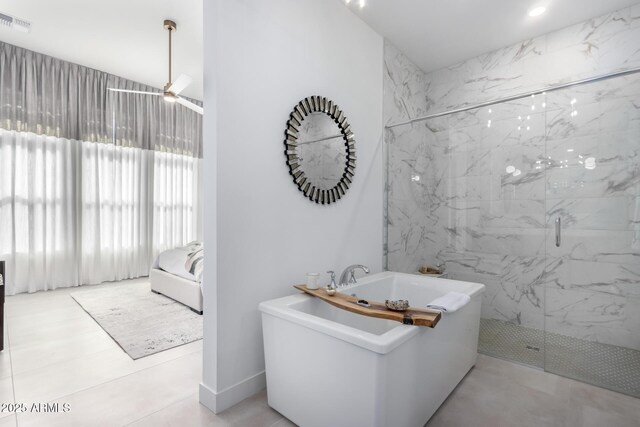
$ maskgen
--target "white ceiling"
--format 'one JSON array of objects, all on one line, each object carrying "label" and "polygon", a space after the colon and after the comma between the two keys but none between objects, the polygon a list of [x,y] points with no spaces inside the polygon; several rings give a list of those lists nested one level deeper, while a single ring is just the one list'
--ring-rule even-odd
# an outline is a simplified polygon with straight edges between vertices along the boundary
[{"label": "white ceiling", "polygon": [[[491,51],[583,21],[639,2],[639,0],[366,0],[366,6],[362,9],[358,6],[359,0],[352,0],[348,7],[375,30],[387,38],[425,71],[433,71]],[[547,5],[547,12],[536,18],[529,17],[528,12],[532,7],[540,4]]]},{"label": "white ceiling", "polygon": [[173,79],[183,72],[193,78],[193,83],[181,94],[201,100],[203,92],[203,43],[202,0],[0,0],[0,12],[31,21],[32,29],[30,33],[22,33],[0,25],[0,40],[62,59],[97,69],[160,88],[168,81],[168,35],[163,26],[164,19],[173,19],[177,24],[177,31],[173,35]]},{"label": "white ceiling", "polygon": [[[201,100],[203,95],[202,0],[0,0],[0,11],[32,22],[32,32],[25,34],[0,25],[0,40],[157,87],[163,87],[167,79],[167,34],[162,25],[164,19],[172,19],[178,23],[178,30],[174,35],[174,78],[184,72],[195,80],[182,94]],[[425,71],[435,70],[490,51],[640,2],[636,0],[368,0],[365,9],[358,8],[358,0],[352,0],[348,7],[372,27],[398,47]],[[528,17],[527,10],[542,2],[547,2],[548,12],[537,18]]]}]

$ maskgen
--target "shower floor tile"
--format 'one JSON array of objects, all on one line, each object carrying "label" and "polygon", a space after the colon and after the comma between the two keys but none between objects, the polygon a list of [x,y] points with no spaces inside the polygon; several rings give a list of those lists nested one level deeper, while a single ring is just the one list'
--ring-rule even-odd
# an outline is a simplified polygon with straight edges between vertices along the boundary
[{"label": "shower floor tile", "polygon": [[547,371],[640,398],[640,351],[575,338],[524,327],[512,323],[490,319],[482,319],[479,344],[479,352],[488,355],[544,369]]}]

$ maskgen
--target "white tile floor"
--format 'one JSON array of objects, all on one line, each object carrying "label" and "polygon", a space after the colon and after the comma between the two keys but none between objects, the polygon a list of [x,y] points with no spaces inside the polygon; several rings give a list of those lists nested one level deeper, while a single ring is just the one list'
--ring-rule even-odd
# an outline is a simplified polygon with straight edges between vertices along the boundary
[{"label": "white tile floor", "polygon": [[[201,376],[202,342],[196,342],[134,361],[130,359],[92,319],[69,297],[70,289],[8,298],[5,307],[5,350],[0,355],[0,403],[68,403],[71,411],[64,413],[34,413],[22,414],[0,413],[0,427],[47,426],[118,426],[155,427],[162,426],[197,427],[201,426],[284,427],[294,425],[267,406],[265,391],[216,416],[198,403],[198,386]],[[503,426],[614,427],[640,427],[640,400],[519,365],[480,355],[477,364],[429,422],[427,427],[499,427]],[[127,286],[126,282],[102,286]]]},{"label": "white tile floor", "polygon": [[[282,416],[268,407],[264,392],[222,415],[216,416],[198,403],[198,386],[201,379],[202,353],[202,340],[133,361],[69,295],[76,288],[7,297],[5,305],[5,349],[0,355],[0,403],[69,403],[70,411],[66,413],[35,413],[13,414],[0,411],[0,427],[31,426],[172,426],[208,425],[221,426],[270,426],[282,420]],[[138,281],[128,281],[103,286],[125,286]]]}]

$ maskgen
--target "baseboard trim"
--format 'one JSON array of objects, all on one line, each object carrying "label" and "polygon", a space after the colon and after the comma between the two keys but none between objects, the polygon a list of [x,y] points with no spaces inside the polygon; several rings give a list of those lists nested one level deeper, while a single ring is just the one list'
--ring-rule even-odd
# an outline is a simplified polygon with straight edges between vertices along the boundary
[{"label": "baseboard trim", "polygon": [[266,379],[265,370],[217,393],[203,383],[200,383],[199,390],[199,402],[215,413],[218,414],[263,390],[266,386]]}]

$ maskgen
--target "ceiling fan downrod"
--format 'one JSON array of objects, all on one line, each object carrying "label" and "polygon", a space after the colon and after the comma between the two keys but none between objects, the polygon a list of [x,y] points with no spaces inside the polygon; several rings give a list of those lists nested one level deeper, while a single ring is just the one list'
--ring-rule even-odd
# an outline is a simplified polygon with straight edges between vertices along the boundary
[{"label": "ceiling fan downrod", "polygon": [[168,66],[168,80],[164,88],[164,100],[171,102],[175,102],[175,94],[170,91],[170,88],[172,84],[172,33],[177,30],[177,24],[173,21],[168,19],[164,21],[164,28],[168,30],[169,49]]}]

